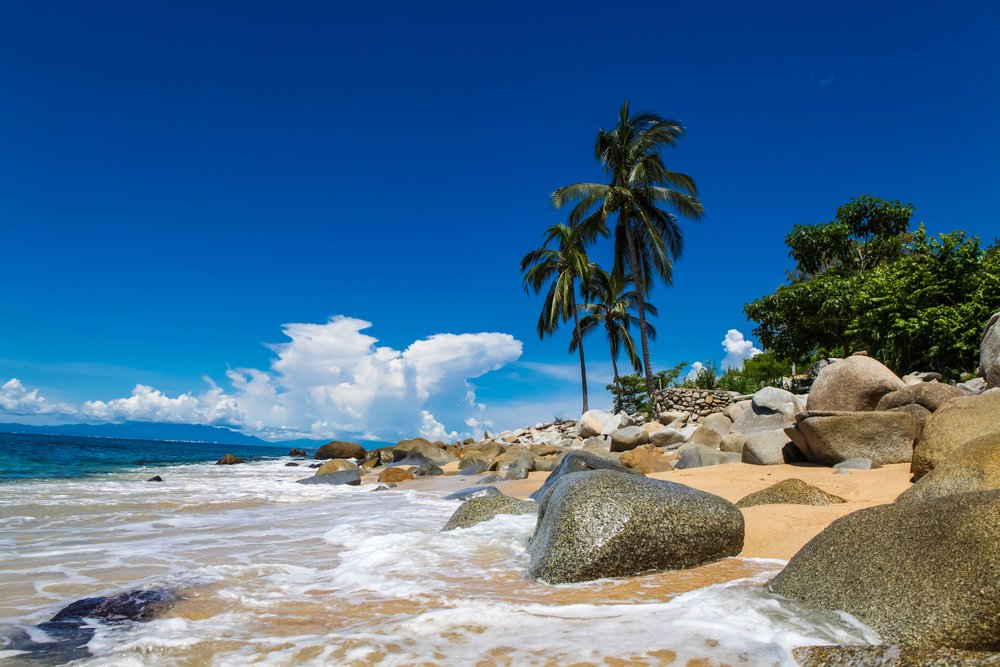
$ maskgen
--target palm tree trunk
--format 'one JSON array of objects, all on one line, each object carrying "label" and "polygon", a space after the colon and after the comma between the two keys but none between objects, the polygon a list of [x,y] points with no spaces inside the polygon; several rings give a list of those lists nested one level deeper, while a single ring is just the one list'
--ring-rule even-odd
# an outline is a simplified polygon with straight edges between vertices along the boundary
[{"label": "palm tree trunk", "polygon": [[613,369],[614,383],[616,387],[615,403],[613,408],[616,413],[621,411],[621,388],[619,375],[617,366],[616,357],[612,348],[611,358]]},{"label": "palm tree trunk", "polygon": [[580,358],[582,385],[582,393],[583,413],[587,412],[589,408],[588,399],[588,393],[586,373],[583,340],[580,329],[578,312],[575,300],[575,294],[571,294],[570,299],[570,306],[574,315],[575,333],[577,338]]},{"label": "palm tree trunk", "polygon": [[644,283],[633,231],[630,219],[626,221],[626,236],[632,267],[632,273],[637,299],[642,356],[647,392],[653,405],[654,383],[648,344],[648,332],[645,314],[645,304]]}]

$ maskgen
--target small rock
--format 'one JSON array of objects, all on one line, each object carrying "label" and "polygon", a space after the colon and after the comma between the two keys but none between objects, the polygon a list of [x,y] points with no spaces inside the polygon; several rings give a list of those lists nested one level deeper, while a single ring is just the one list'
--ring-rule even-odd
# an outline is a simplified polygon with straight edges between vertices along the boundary
[{"label": "small rock", "polygon": [[399,467],[391,467],[383,470],[378,474],[378,482],[387,482],[396,483],[413,479],[414,475],[407,469]]},{"label": "small rock", "polygon": [[229,465],[242,464],[246,462],[232,454],[228,453],[220,458],[216,463],[216,465]]},{"label": "small rock", "polygon": [[623,453],[619,459],[619,463],[628,467],[639,470],[646,474],[673,470],[672,460],[660,449],[647,443]]},{"label": "small rock", "polygon": [[866,458],[857,458],[850,458],[834,465],[833,468],[837,470],[866,470],[879,468],[883,467],[879,464],[874,462],[870,459]]},{"label": "small rock", "polygon": [[773,504],[790,504],[819,506],[847,502],[844,498],[828,493],[799,479],[793,478],[782,481],[762,490],[749,494],[735,504],[741,508],[760,505]]},{"label": "small rock", "polygon": [[499,514],[511,514],[515,515],[535,513],[539,510],[536,502],[516,499],[499,493],[491,495],[475,497],[465,501],[455,512],[441,531],[448,531],[458,528],[468,528],[479,523],[490,520]]},{"label": "small rock", "polygon": [[444,496],[443,500],[468,500],[475,498],[502,495],[496,487],[480,485],[478,485],[464,488]]},{"label": "small rock", "polygon": [[148,482],[163,482],[163,480],[161,476],[157,475],[145,480]]},{"label": "small rock", "polygon": [[306,451],[302,449],[296,448],[292,448],[287,455],[290,457],[306,457],[307,455]]},{"label": "small rock", "polygon": [[285,467],[298,467],[301,465],[300,464],[293,462],[289,462],[285,464]]},{"label": "small rock", "polygon": [[646,443],[649,441],[649,435],[643,428],[636,426],[631,426],[618,429],[611,433],[611,452],[624,452]]},{"label": "small rock", "polygon": [[723,452],[717,449],[689,442],[677,450],[680,455],[679,459],[674,465],[675,469],[684,469],[731,463],[741,462],[741,454]]}]

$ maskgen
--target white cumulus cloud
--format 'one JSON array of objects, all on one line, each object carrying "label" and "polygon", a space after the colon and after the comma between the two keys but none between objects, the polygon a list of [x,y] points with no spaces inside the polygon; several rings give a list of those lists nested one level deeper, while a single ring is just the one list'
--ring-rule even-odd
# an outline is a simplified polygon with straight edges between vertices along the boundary
[{"label": "white cumulus cloud", "polygon": [[202,393],[188,392],[172,397],[151,386],[137,384],[129,397],[86,401],[79,406],[49,405],[36,389],[28,390],[15,378],[0,387],[0,411],[15,414],[52,414],[101,422],[142,421],[224,425],[272,439],[295,437],[389,439],[419,435],[435,439],[453,439],[459,435],[452,425],[479,427],[486,406],[476,401],[475,387],[471,380],[518,359],[523,351],[520,341],[505,333],[438,334],[414,342],[402,351],[379,345],[377,339],[362,332],[373,325],[368,321],[337,315],[324,324],[292,323],[282,328],[289,341],[269,347],[276,355],[269,369],[237,368],[225,372],[232,389],[226,391],[206,378],[210,388]]},{"label": "white cumulus cloud", "polygon": [[721,343],[726,353],[722,363],[722,367],[723,371],[734,370],[742,370],[745,360],[762,353],[762,350],[755,347],[751,341],[745,339],[744,334],[735,329],[729,329],[724,339]]},{"label": "white cumulus cloud", "polygon": [[691,366],[690,370],[685,376],[685,380],[693,381],[697,378],[698,372],[705,368],[704,364],[699,361],[695,361]]}]

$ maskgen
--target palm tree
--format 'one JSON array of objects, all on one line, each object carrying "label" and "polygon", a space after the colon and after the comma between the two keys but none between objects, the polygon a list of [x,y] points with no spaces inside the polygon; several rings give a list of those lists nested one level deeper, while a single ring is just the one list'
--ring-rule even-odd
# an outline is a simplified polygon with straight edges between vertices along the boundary
[{"label": "palm tree", "polygon": [[668,285],[672,280],[672,263],[682,254],[683,236],[676,215],[700,220],[704,209],[697,197],[697,188],[691,176],[667,170],[660,154],[661,149],[672,146],[683,136],[684,128],[680,121],[665,119],[648,111],[630,115],[628,101],[620,107],[618,124],[610,130],[600,130],[595,145],[595,157],[603,166],[610,180],[610,184],[580,183],[557,189],[551,197],[556,209],[570,202],[577,202],[568,219],[571,225],[584,227],[587,239],[607,232],[607,219],[617,213],[615,228],[615,270],[631,276],[636,293],[643,365],[648,393],[652,396],[654,388],[648,344],[649,328],[646,318],[645,297],[654,277],[658,276]]},{"label": "palm tree", "polygon": [[[541,292],[545,284],[551,280],[537,325],[539,338],[553,334],[560,324],[572,317],[574,321],[574,336],[579,336],[580,325],[576,299],[577,279],[587,286],[592,267],[585,249],[585,230],[558,224],[547,229],[543,246],[528,253],[521,261],[521,270],[524,275],[525,291],[533,290],[536,294]],[[583,346],[579,345],[583,400],[583,412],[589,410],[585,360]],[[557,249],[546,247],[553,241],[557,241]]]},{"label": "palm tree", "polygon": [[[621,388],[617,360],[623,348],[636,373],[642,368],[631,333],[631,326],[639,320],[633,313],[639,311],[637,290],[631,289],[631,278],[627,278],[620,273],[609,273],[595,266],[589,287],[586,291],[587,303],[579,307],[585,314],[579,321],[579,336],[574,332],[570,348],[571,353],[587,334],[602,325],[608,338],[613,369],[614,383],[617,388],[615,411],[619,411]],[[648,314],[657,315],[656,307],[646,302],[643,306]],[[655,339],[656,331],[652,324],[646,324],[649,337]]]}]

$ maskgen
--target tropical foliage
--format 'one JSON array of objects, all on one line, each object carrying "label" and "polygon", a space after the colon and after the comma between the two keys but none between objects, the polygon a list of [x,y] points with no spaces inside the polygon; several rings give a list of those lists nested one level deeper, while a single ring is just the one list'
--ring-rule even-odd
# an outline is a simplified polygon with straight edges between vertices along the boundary
[{"label": "tropical foliage", "polygon": [[629,276],[635,289],[642,361],[647,393],[651,395],[654,389],[654,378],[649,352],[649,327],[646,318],[646,295],[655,278],[671,283],[673,262],[682,254],[683,238],[677,215],[700,220],[703,210],[694,180],[690,176],[667,169],[661,155],[663,149],[673,146],[684,134],[682,123],[647,112],[631,113],[627,102],[620,108],[617,124],[610,130],[600,130],[595,143],[595,157],[605,170],[609,183],[579,183],[557,189],[552,196],[553,205],[558,208],[574,203],[569,218],[570,224],[583,230],[588,241],[608,233],[608,221],[614,219],[614,272]]},{"label": "tropical foliage", "polygon": [[984,251],[978,238],[959,231],[931,236],[921,224],[915,232],[907,232],[913,206],[879,199],[865,195],[838,209],[835,221],[819,225],[797,226],[785,241],[796,264],[787,284],[743,307],[749,318],[760,324],[753,331],[765,348],[779,357],[800,361],[815,356],[842,356],[863,348],[901,374],[916,370],[934,370],[950,378],[975,369],[982,328],[992,312],[1000,309],[1000,253],[995,246]]},{"label": "tropical foliage", "polygon": [[[631,414],[641,413],[650,418],[655,417],[651,398],[646,388],[644,375],[637,373],[620,376],[618,384],[610,384],[605,387],[613,395],[615,403],[621,411]],[[687,366],[687,362],[683,362],[668,370],[661,370],[654,375],[655,387],[659,389],[676,386],[677,380],[683,368]]]}]

